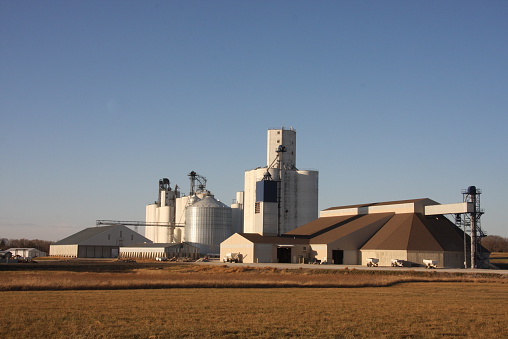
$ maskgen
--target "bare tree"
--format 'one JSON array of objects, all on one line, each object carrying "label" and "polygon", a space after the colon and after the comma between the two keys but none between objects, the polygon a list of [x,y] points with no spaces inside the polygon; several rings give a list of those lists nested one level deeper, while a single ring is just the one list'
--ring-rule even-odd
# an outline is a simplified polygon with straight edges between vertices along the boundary
[{"label": "bare tree", "polygon": [[482,237],[481,243],[483,247],[484,247],[491,252],[508,252],[508,238],[501,237],[501,236],[494,235],[490,235],[483,238]]},{"label": "bare tree", "polygon": [[9,248],[35,248],[39,250],[44,252],[49,253],[50,245],[54,243],[53,241],[49,241],[36,239],[31,240],[23,238],[21,239],[12,239],[0,238],[0,250],[5,250]]}]

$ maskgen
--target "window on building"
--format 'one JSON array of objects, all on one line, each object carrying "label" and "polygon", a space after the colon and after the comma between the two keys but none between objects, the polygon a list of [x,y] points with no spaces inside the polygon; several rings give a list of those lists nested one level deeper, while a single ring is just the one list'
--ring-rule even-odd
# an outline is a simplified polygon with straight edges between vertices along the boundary
[{"label": "window on building", "polygon": [[256,214],[260,213],[260,204],[261,203],[257,202],[255,204],[255,212]]},{"label": "window on building", "polygon": [[122,237],[122,235],[123,231],[120,231],[120,237]]},{"label": "window on building", "polygon": [[110,234],[108,234],[108,240],[110,240]]}]

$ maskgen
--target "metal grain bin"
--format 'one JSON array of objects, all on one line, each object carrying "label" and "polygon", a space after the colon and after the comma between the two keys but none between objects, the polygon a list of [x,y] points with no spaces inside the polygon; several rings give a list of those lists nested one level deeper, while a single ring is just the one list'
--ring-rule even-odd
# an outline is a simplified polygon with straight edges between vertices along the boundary
[{"label": "metal grain bin", "polygon": [[200,254],[216,254],[220,253],[220,243],[233,234],[232,229],[232,209],[223,203],[216,200],[213,195],[208,194],[201,200],[196,202],[187,208],[186,213],[185,240],[189,243],[200,248]]}]

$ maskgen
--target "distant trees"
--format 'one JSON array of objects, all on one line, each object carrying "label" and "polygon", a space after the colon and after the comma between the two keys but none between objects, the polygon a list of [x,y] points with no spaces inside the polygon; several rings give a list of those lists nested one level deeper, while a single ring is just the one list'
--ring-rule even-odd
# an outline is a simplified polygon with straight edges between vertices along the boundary
[{"label": "distant trees", "polygon": [[5,250],[11,248],[35,248],[41,251],[45,252],[49,254],[50,245],[54,243],[53,241],[49,241],[36,239],[32,240],[26,239],[12,239],[0,238],[0,250]]},{"label": "distant trees", "polygon": [[501,237],[501,236],[494,235],[490,235],[481,239],[481,243],[483,247],[484,247],[491,252],[508,252],[508,238]]},{"label": "distant trees", "polygon": [[[45,252],[49,254],[50,245],[54,243],[54,241],[50,241],[35,239],[31,240],[27,239],[14,239],[0,238],[0,250],[5,250],[9,248],[35,248],[41,251]],[[490,235],[482,238],[481,243],[488,251],[493,252],[508,252],[508,239],[500,236],[494,235]]]}]

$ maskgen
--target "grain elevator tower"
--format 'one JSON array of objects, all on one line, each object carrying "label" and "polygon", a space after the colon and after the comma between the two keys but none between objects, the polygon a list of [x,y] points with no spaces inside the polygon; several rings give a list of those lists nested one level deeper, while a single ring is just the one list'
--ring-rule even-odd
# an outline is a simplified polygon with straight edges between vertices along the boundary
[{"label": "grain elevator tower", "polygon": [[267,166],[245,172],[244,203],[244,233],[257,233],[265,235],[280,235],[318,218],[318,171],[310,170],[298,170],[296,166],[296,132],[293,128],[287,129],[269,129],[267,135]]},{"label": "grain elevator tower", "polygon": [[159,180],[158,200],[151,204],[146,206],[146,220],[145,237],[156,243],[173,243],[178,242],[175,238],[175,212],[176,200],[181,196],[177,185],[174,190],[170,186],[170,182],[168,178],[164,178]]}]

